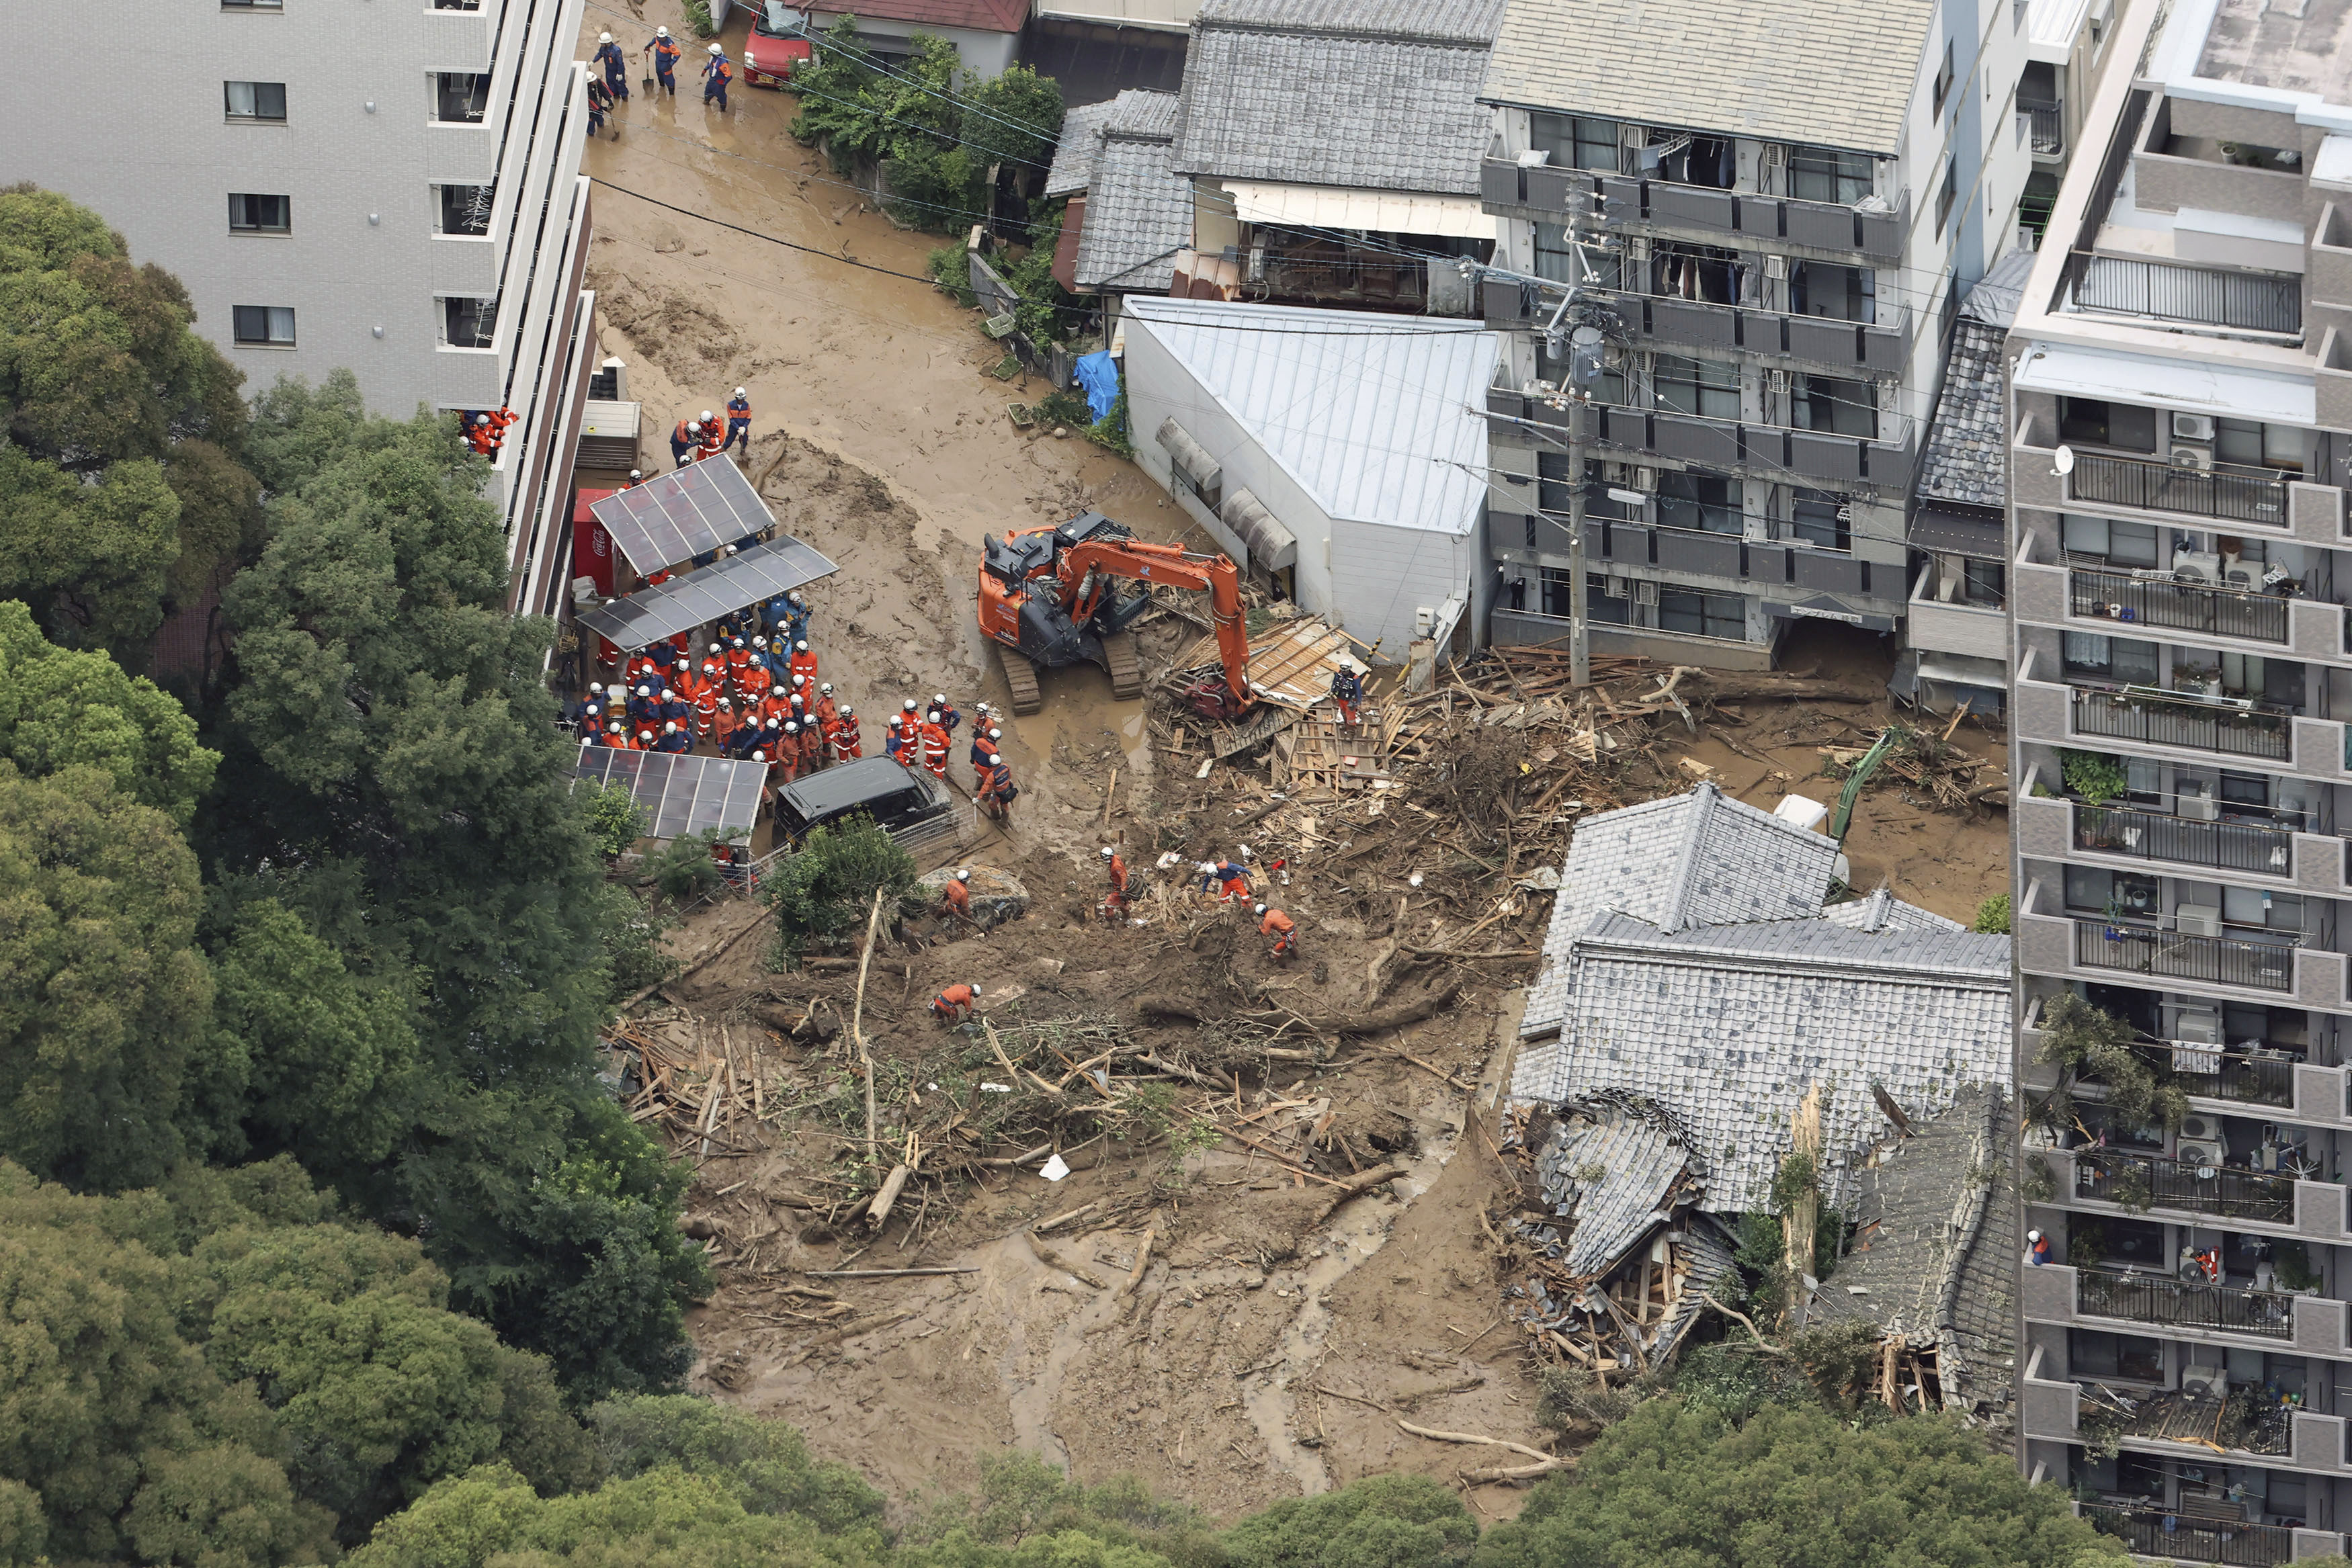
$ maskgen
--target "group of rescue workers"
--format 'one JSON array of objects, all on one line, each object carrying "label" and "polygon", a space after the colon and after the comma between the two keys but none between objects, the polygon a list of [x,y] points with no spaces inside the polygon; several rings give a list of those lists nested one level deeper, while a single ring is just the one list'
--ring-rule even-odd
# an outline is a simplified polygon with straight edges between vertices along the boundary
[{"label": "group of rescue workers", "polygon": [[681,419],[675,427],[670,440],[675,469],[718,455],[740,444],[741,455],[749,456],[751,410],[747,389],[739,385],[725,403],[724,423],[713,410],[703,410],[699,415]]},{"label": "group of rescue workers", "polygon": [[[608,31],[600,33],[598,47],[591,60],[589,133],[601,132],[606,116],[630,99],[625,54]],[[639,52],[647,58],[651,73],[641,83],[649,94],[656,91],[676,98],[676,70],[684,51],[664,25]],[[701,72],[706,105],[714,103],[720,111],[728,110],[728,92],[735,72],[721,43],[708,45],[708,57]]]}]

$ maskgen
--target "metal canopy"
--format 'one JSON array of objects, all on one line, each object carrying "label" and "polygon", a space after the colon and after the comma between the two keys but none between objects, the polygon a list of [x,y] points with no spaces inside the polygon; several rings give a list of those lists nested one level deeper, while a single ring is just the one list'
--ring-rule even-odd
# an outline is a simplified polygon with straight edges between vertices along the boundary
[{"label": "metal canopy", "polygon": [[576,613],[577,622],[625,649],[636,649],[709,622],[728,613],[832,574],[837,567],[812,548],[787,535],[707,566],[679,574],[663,585]]},{"label": "metal canopy", "polygon": [[633,799],[648,812],[647,837],[663,840],[696,835],[709,829],[722,829],[729,842],[747,840],[755,822],[767,768],[765,764],[721,758],[621,749],[588,741],[582,746],[574,778],[627,787]]},{"label": "metal canopy", "polygon": [[1244,543],[1251,567],[1270,572],[1296,565],[1297,551],[1296,537],[1244,486],[1225,498],[1219,510],[1220,517]]},{"label": "metal canopy", "polygon": [[634,568],[644,576],[710,552],[772,527],[775,520],[732,458],[721,454],[611,495],[591,506],[592,514]]}]

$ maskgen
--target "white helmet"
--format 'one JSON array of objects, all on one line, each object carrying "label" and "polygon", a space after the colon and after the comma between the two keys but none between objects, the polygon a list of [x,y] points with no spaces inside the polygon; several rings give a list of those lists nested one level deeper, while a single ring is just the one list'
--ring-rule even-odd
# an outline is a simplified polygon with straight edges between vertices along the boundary
[{"label": "white helmet", "polygon": [[822,683],[819,687],[820,695],[830,695],[834,689],[832,683]]},{"label": "white helmet", "polygon": [[723,50],[720,45],[714,43],[709,47],[709,52],[714,56],[719,56],[723,54]]},{"label": "white helmet", "polygon": [[766,761],[764,749],[756,748],[752,751],[751,759],[757,761]]},{"label": "white helmet", "polygon": [[982,987],[977,984],[972,984],[969,987],[975,998],[982,994]]},{"label": "white helmet", "polygon": [[644,742],[650,742],[654,737],[654,733],[651,728],[639,730],[638,738]]},{"label": "white helmet", "polygon": [[797,591],[787,591],[785,597],[788,602],[798,606],[803,602],[802,594]]},{"label": "white helmet", "polygon": [[991,753],[989,759],[990,766],[999,766],[1003,763],[1001,758],[998,754]]},{"label": "white helmet", "polygon": [[944,707],[947,703],[947,699],[944,694],[935,694],[933,700],[935,704]]},{"label": "white helmet", "polygon": [[902,711],[912,712],[916,710],[917,705],[914,699],[905,699],[902,705]]},{"label": "white helmet", "polygon": [[711,655],[719,655],[722,652],[721,644],[716,641],[709,645],[709,651]]},{"label": "white helmet", "polygon": [[2029,1243],[2038,1243],[2042,1239],[2042,1232],[2037,1229],[2030,1229],[2026,1234],[2026,1238]]},{"label": "white helmet", "polygon": [[971,875],[969,870],[960,869],[956,873],[956,880],[960,883],[968,883]]},{"label": "white helmet", "polygon": [[1103,846],[1099,852],[1102,859],[1108,860],[1114,858],[1114,849],[1109,846]]},{"label": "white helmet", "polygon": [[797,735],[801,727],[797,721],[786,721],[782,727],[784,733]]},{"label": "white helmet", "polygon": [[663,701],[667,702],[676,700],[674,690],[668,687],[664,687],[661,695]]},{"label": "white helmet", "polygon": [[[703,411],[700,416],[702,422],[707,423],[711,422],[714,416],[712,411]],[[714,45],[714,52],[716,47]]]},{"label": "white helmet", "polygon": [[1002,737],[1002,728],[992,727],[988,732],[989,738],[997,739]]},{"label": "white helmet", "polygon": [[620,734],[624,732],[624,726],[619,720],[614,720],[607,725],[608,733]]},{"label": "white helmet", "polygon": [[663,730],[666,735],[677,733],[678,725],[673,721],[666,724]]},{"label": "white helmet", "polygon": [[1254,905],[1254,913],[1262,916],[1267,913],[1267,905],[1262,902]]},{"label": "white helmet", "polygon": [[749,396],[746,390],[743,386],[740,386],[734,390],[734,397],[742,398]]},{"label": "white helmet", "polygon": [[756,635],[751,640],[752,646],[763,649],[767,646],[765,636]]},{"label": "white helmet", "polygon": [[855,717],[853,707],[844,704],[839,709],[839,716],[845,720]]},{"label": "white helmet", "polygon": [[662,26],[656,27],[656,34],[657,37],[668,37],[669,32],[666,26]]},{"label": "white helmet", "polygon": [[793,647],[793,652],[807,652],[808,644],[805,639],[794,641]]},{"label": "white helmet", "polygon": [[1204,873],[1213,873],[1216,869],[1215,862],[1202,862],[1199,863],[1198,869]]},{"label": "white helmet", "polygon": [[649,685],[640,685],[635,689],[635,695],[640,697],[650,697],[652,694]]},{"label": "white helmet", "polygon": [[642,478],[642,471],[637,469],[633,468],[630,472],[629,476],[632,480],[636,480]]},{"label": "white helmet", "polygon": [[613,35],[608,31],[602,31],[599,35],[599,43],[611,43]]},{"label": "white helmet", "polygon": [[601,694],[604,689],[602,684],[591,682],[587,687],[587,691],[593,695]]}]

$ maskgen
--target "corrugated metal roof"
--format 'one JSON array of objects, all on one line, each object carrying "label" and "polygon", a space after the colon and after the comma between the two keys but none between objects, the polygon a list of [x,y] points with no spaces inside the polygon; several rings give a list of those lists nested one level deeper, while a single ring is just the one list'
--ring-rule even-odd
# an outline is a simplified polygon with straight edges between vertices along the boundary
[{"label": "corrugated metal roof", "polygon": [[1128,332],[1148,334],[1162,346],[1329,517],[1459,536],[1474,528],[1485,501],[1486,430],[1477,413],[1499,352],[1499,337],[1473,324],[1434,319],[1226,302],[1138,298],[1128,301]]},{"label": "corrugated metal roof", "polygon": [[1643,124],[1752,136],[1894,156],[1900,149],[1906,115],[1920,73],[1935,8],[1929,0],[1881,0],[1870,5],[1823,5],[1806,0],[1510,0],[1480,97],[1489,102],[1625,120]]}]

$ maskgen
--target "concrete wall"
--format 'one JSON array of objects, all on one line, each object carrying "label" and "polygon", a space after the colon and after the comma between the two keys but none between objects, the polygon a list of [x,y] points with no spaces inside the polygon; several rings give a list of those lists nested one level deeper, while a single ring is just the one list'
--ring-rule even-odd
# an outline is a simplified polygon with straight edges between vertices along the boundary
[{"label": "concrete wall", "polygon": [[[374,411],[404,417],[418,407],[513,406],[520,419],[491,488],[514,527],[535,507],[551,465],[522,448],[562,427],[552,415],[574,324],[563,290],[588,237],[577,170],[584,130],[583,76],[572,57],[584,0],[485,0],[481,11],[436,11],[417,0],[328,7],[290,0],[281,7],[169,6],[144,16],[142,48],[109,59],[102,87],[92,87],[87,42],[65,28],[23,28],[8,135],[0,138],[0,182],[29,180],[93,208],[126,238],[135,261],[162,265],[187,286],[202,331],[246,374],[248,395],[289,374],[317,381],[349,367]],[[481,237],[439,235],[438,185],[496,183],[490,233]],[[481,350],[445,346],[442,300],[451,296],[502,299],[494,345]],[[478,125],[434,121],[434,72],[489,72],[489,103]],[[283,81],[289,111],[284,124],[233,122],[224,113],[223,82]],[[292,348],[239,346],[232,340],[234,306],[291,307],[298,338]],[[289,234],[231,234],[226,199],[231,193],[289,196]]]},{"label": "concrete wall", "polygon": [[[867,46],[895,54],[911,52],[913,37],[919,34],[940,37],[955,47],[963,70],[973,78],[983,79],[996,77],[1015,61],[1019,35],[950,26],[938,26],[869,17],[858,13],[858,36]],[[807,12],[812,30],[819,32],[834,25],[845,12],[813,8]]]}]

